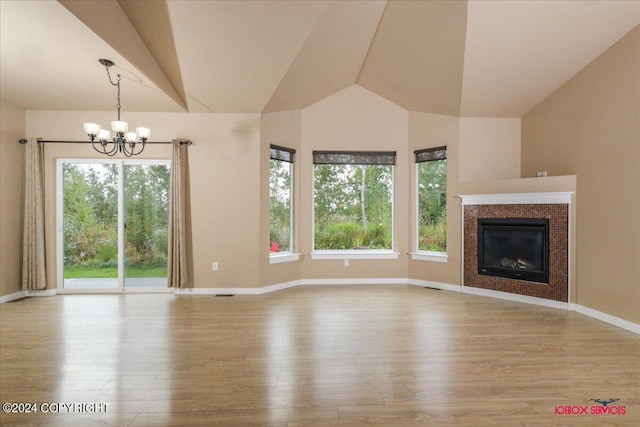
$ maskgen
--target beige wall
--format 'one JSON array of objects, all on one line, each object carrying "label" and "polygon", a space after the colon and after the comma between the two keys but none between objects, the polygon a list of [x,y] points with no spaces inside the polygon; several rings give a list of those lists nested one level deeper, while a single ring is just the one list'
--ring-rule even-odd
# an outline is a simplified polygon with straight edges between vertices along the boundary
[{"label": "beige wall", "polygon": [[[191,193],[195,287],[257,287],[302,279],[343,278],[410,278],[408,254],[412,249],[414,220],[411,208],[414,176],[413,149],[445,144],[449,146],[450,190],[449,224],[450,263],[413,262],[415,276],[425,280],[459,283],[459,208],[454,198],[457,181],[457,146],[459,118],[408,112],[359,86],[354,85],[305,109],[266,114],[260,117],[253,115],[148,113],[127,113],[125,117],[130,123],[150,126],[153,132],[152,140],[168,140],[179,135],[194,140],[197,144],[190,148]],[[395,202],[397,251],[401,254],[398,260],[351,260],[347,269],[341,260],[311,260],[313,226],[312,221],[313,202],[312,153],[315,149],[364,150],[391,150],[397,152]],[[301,261],[269,265],[268,150],[271,143],[296,148],[294,219],[296,223],[294,245],[302,255]],[[75,112],[29,111],[27,115],[27,134],[52,139],[84,140],[81,123],[88,120],[106,123],[113,117],[111,112]],[[48,255],[51,288],[56,286],[55,201],[55,171],[57,158],[101,158],[87,145],[47,144],[46,149]],[[170,158],[170,146],[149,146],[145,152],[146,158]],[[216,273],[211,270],[211,261],[218,261],[221,269]]]},{"label": "beige wall", "polygon": [[[146,125],[152,129],[152,141],[167,141],[177,137],[189,138],[197,144],[189,148],[193,243],[193,267],[196,287],[258,287],[260,283],[259,255],[265,253],[258,238],[260,231],[260,164],[258,160],[260,154],[259,115],[222,114],[138,113],[125,113],[123,118],[133,125]],[[82,122],[90,121],[106,124],[113,118],[113,112],[76,112],[28,111],[27,116],[27,134],[53,140],[70,139],[83,141]],[[56,287],[55,206],[55,180],[56,158],[105,158],[94,153],[89,145],[47,144],[45,148],[47,249],[50,287]],[[171,155],[170,145],[148,146],[144,158],[168,159]],[[219,272],[213,272],[210,265],[214,261],[219,262]]]},{"label": "beige wall", "polygon": [[460,226],[461,221],[459,200],[455,196],[459,194],[459,166],[460,157],[459,144],[459,131],[460,119],[457,117],[425,113],[409,112],[409,146],[410,154],[407,164],[411,171],[411,208],[406,220],[411,224],[410,231],[410,249],[412,253],[417,248],[416,235],[416,173],[413,152],[420,149],[436,147],[446,145],[447,149],[447,253],[449,257],[447,263],[417,260],[409,260],[409,278],[459,285],[460,281],[461,249]]},{"label": "beige wall", "polygon": [[22,219],[22,199],[24,167],[24,146],[18,143],[18,139],[24,137],[26,133],[25,128],[26,119],[24,110],[4,101],[0,101],[0,267],[0,297],[21,291],[21,265],[22,245],[21,241]]},{"label": "beige wall", "polygon": [[522,176],[533,176],[536,171],[547,170],[550,175],[577,174],[577,304],[640,324],[640,237],[640,79],[640,27],[637,27],[624,37],[525,116],[522,121]]},{"label": "beige wall", "polygon": [[[279,283],[301,279],[372,278],[412,278],[460,285],[461,252],[460,227],[459,187],[462,171],[458,163],[472,165],[466,174],[467,179],[518,178],[520,166],[520,119],[462,119],[450,116],[406,111],[357,85],[353,85],[338,93],[304,109],[262,115],[261,123],[262,155],[262,234],[263,246],[268,246],[268,147],[270,143],[289,146],[298,150],[296,158],[296,247],[303,254],[302,261],[273,265],[269,265],[267,256],[261,258],[263,285]],[[398,152],[396,172],[396,239],[400,260],[350,260],[350,267],[344,267],[343,260],[311,260],[309,255],[312,250],[313,171],[311,152],[320,149],[353,150],[392,150]],[[410,260],[408,254],[415,250],[415,165],[412,151],[442,145],[448,146],[448,263]],[[464,130],[466,149],[462,152],[459,142]],[[490,166],[485,170],[474,165],[487,162]],[[488,142],[490,150],[482,150],[477,147]]]},{"label": "beige wall", "polygon": [[459,177],[460,182],[508,179],[520,177],[521,135],[521,121],[517,118],[470,118],[462,117],[460,121],[460,154]]},{"label": "beige wall", "polygon": [[[409,215],[409,174],[408,163],[409,153],[407,145],[408,135],[408,112],[383,98],[357,85],[353,85],[337,93],[302,110],[302,144],[298,161],[300,170],[299,183],[301,191],[299,202],[300,249],[304,256],[302,264],[302,276],[306,279],[359,278],[407,278],[407,253],[409,249],[409,224],[406,220]],[[351,150],[396,151],[395,214],[397,216],[395,232],[397,250],[400,254],[398,260],[350,260],[350,267],[344,267],[342,260],[311,260],[308,254],[312,251],[313,177],[312,150]]]},{"label": "beige wall", "polygon": [[293,252],[299,251],[300,243],[300,228],[296,226],[300,218],[299,200],[301,192],[301,186],[299,181],[300,171],[300,166],[299,162],[301,142],[301,109],[281,112],[264,114],[261,117],[261,150],[260,159],[261,173],[260,188],[261,196],[260,219],[261,228],[260,241],[261,255],[260,259],[261,271],[261,285],[265,286],[299,280],[301,276],[301,262],[290,262],[275,264],[269,264],[269,231],[270,227],[269,222],[270,215],[269,208],[269,145],[273,144],[295,149],[296,153],[294,157],[294,192],[293,196],[294,206],[294,229]]}]

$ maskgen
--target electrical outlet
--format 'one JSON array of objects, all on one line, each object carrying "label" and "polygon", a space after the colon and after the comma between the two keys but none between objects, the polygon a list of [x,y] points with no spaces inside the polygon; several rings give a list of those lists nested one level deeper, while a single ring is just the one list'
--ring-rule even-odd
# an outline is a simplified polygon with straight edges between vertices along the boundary
[{"label": "electrical outlet", "polygon": [[349,259],[344,259],[344,267],[349,267]]},{"label": "electrical outlet", "polygon": [[212,265],[212,270],[214,271],[218,271],[218,262],[213,262]]}]

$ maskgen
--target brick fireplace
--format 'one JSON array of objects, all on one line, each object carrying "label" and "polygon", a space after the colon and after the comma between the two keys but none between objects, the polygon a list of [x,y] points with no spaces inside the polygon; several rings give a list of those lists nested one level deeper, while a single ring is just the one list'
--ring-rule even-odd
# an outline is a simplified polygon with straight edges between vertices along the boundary
[{"label": "brick fireplace", "polygon": [[[463,273],[463,286],[540,298],[561,302],[569,302],[569,226],[571,193],[527,193],[525,194],[501,194],[461,196],[463,208],[463,252],[464,256]],[[548,219],[548,253],[549,281],[545,283],[479,274],[478,269],[478,218],[509,219]]]}]

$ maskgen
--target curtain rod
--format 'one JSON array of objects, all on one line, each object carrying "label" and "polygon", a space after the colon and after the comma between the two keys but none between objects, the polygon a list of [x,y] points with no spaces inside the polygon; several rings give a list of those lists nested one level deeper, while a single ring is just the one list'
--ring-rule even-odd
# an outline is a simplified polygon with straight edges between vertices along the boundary
[{"label": "curtain rod", "polygon": [[[46,140],[38,139],[37,143],[62,143],[66,144],[67,143],[72,144],[91,143],[91,141],[66,141],[50,140]],[[144,144],[172,144],[172,141],[158,141],[154,142],[148,141]],[[180,145],[196,145],[190,139],[186,141],[180,141]],[[22,138],[17,141],[21,144],[26,144],[28,139]]]}]

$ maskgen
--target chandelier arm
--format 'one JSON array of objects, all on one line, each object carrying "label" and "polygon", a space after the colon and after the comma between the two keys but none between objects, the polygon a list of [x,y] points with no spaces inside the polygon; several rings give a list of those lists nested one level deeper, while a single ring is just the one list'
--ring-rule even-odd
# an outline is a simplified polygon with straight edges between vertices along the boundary
[{"label": "chandelier arm", "polygon": [[98,146],[97,147],[95,142],[92,142],[92,146],[98,153],[106,155],[111,157],[111,156],[115,155],[115,144],[113,149],[109,150],[107,150],[108,142],[104,142],[100,141]]},{"label": "chandelier arm", "polygon": [[103,151],[102,151],[96,147],[95,140],[93,140],[92,139],[91,144],[94,150],[98,152],[98,153],[105,154],[107,154]]},{"label": "chandelier arm", "polygon": [[[140,143],[134,144],[132,148],[132,146],[129,147],[131,155],[135,155],[136,156],[140,154],[144,151],[145,145],[144,141]],[[140,151],[135,152],[135,148],[136,146],[140,147],[139,150]]]},{"label": "chandelier arm", "polygon": [[[106,154],[109,156],[113,156],[117,154],[118,150],[118,146],[114,139],[114,142],[112,142],[113,146],[113,148]],[[105,146],[109,144],[109,142],[107,142],[106,141]]]},{"label": "chandelier arm", "polygon": [[135,156],[140,154],[144,148],[144,147],[137,152],[136,153],[135,148],[137,144],[134,142],[125,142],[122,144],[123,152],[127,157]]}]

